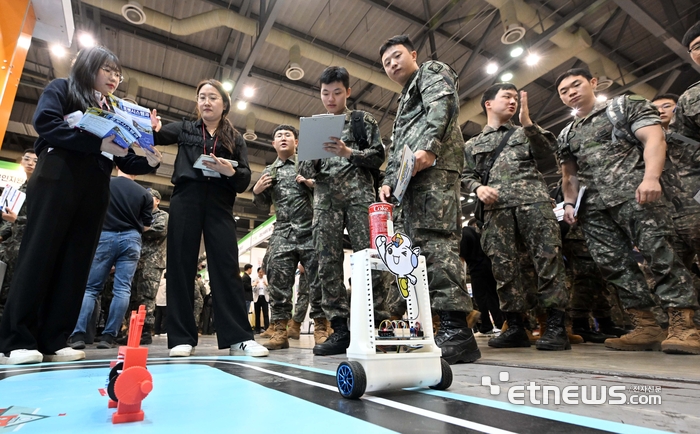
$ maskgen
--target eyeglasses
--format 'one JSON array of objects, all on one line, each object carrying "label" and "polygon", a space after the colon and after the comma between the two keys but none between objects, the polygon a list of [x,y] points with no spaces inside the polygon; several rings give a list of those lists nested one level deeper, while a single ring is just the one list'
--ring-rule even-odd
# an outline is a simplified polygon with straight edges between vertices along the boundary
[{"label": "eyeglasses", "polygon": [[24,161],[28,161],[26,162],[33,161],[35,163],[39,162],[38,161],[38,158],[34,157],[34,158],[26,156],[23,156],[22,159]]},{"label": "eyeglasses", "polygon": [[218,96],[214,95],[200,95],[196,98],[198,102],[203,103],[207,101],[207,100],[212,103],[215,103],[222,99]]},{"label": "eyeglasses", "polygon": [[688,53],[700,53],[700,43],[695,45],[688,50]]},{"label": "eyeglasses", "polygon": [[118,79],[119,83],[122,83],[124,78],[122,74],[117,70],[110,68],[112,67],[106,66],[102,66],[101,69],[107,73],[110,77],[110,78],[114,76]]}]

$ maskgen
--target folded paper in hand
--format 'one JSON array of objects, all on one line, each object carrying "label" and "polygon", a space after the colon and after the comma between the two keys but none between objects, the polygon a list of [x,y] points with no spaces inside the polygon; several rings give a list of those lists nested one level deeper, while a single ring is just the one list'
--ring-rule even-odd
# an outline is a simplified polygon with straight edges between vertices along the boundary
[{"label": "folded paper in hand", "polygon": [[[193,168],[202,170],[204,175],[210,177],[215,177],[217,178],[221,176],[219,173],[206,167],[203,163],[205,161],[209,162],[214,163],[214,158],[209,155],[201,154],[198,158],[193,165]],[[232,164],[234,168],[238,167],[238,162],[234,160],[230,160],[217,157],[221,160],[227,161]]]},{"label": "folded paper in hand", "polygon": [[[562,221],[564,217],[564,202],[559,202],[553,210],[558,221]],[[580,186],[574,210],[574,216],[577,216],[581,201],[587,186]]]}]

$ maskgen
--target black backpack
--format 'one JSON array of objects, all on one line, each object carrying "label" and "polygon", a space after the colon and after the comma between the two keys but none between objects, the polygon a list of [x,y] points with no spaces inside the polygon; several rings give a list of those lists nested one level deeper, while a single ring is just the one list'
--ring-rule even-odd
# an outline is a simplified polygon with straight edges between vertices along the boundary
[{"label": "black backpack", "polygon": [[[351,128],[353,135],[361,150],[367,149],[370,145],[365,128],[364,116],[364,112],[359,110],[354,110],[351,114]],[[378,195],[378,191],[380,187],[380,183],[382,179],[382,174],[380,169],[369,169],[373,179],[375,199]]]}]

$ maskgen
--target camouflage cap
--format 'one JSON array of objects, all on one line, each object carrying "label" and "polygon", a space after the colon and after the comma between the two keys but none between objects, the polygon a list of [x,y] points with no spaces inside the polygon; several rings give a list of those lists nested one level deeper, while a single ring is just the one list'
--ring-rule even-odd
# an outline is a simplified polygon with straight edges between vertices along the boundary
[{"label": "camouflage cap", "polygon": [[153,188],[149,188],[147,189],[151,195],[159,200],[161,200],[161,195],[159,191]]}]

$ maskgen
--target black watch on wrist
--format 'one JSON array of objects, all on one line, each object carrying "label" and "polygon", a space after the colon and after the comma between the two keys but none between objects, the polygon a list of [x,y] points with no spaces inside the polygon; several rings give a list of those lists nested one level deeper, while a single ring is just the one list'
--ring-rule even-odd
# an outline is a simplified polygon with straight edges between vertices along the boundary
[{"label": "black watch on wrist", "polygon": [[573,207],[574,208],[575,208],[575,204],[570,202],[564,202],[563,207],[564,210],[568,204],[569,205]]}]

